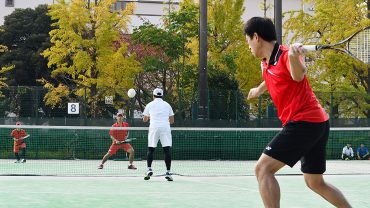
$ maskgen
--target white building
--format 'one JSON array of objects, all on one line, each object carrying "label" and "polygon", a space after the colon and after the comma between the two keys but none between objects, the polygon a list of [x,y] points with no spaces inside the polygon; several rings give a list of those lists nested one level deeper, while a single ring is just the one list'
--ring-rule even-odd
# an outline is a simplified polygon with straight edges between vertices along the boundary
[{"label": "white building", "polygon": [[[155,24],[161,24],[161,17],[166,14],[169,10],[174,9],[178,9],[180,0],[118,0],[115,6],[114,4],[114,9],[118,10],[120,9],[124,9],[127,3],[135,3],[135,8],[134,15],[131,16],[132,26],[138,26],[142,24],[143,20],[147,20]],[[4,25],[4,17],[12,13],[15,9],[22,8],[20,9],[30,8],[34,8],[41,4],[53,4],[57,2],[56,0],[0,0],[0,25]]]},{"label": "white building", "polygon": [[15,9],[20,8],[24,9],[27,8],[34,8],[41,4],[53,4],[54,2],[54,0],[0,0],[0,25],[3,25],[4,21],[4,17],[12,13]]},{"label": "white building", "polygon": [[[113,8],[117,10],[125,8],[126,4],[132,2],[136,4],[134,13],[131,17],[131,29],[138,26],[142,24],[144,20],[147,20],[154,24],[161,24],[161,17],[166,14],[172,9],[178,9],[180,0],[119,0]],[[41,4],[52,4],[56,2],[56,0],[0,0],[0,25],[3,25],[4,21],[4,17],[12,13],[15,9],[20,8],[34,8]],[[263,4],[264,0],[245,0],[244,4],[245,10],[244,14],[242,15],[242,19],[245,21],[253,16],[264,16]],[[302,9],[306,11],[311,11],[312,6],[301,6],[302,0],[281,0],[284,2],[282,4],[283,12],[293,10],[298,10]],[[273,9],[274,0],[266,0],[267,9],[266,16],[272,18],[274,17],[274,7]]]}]

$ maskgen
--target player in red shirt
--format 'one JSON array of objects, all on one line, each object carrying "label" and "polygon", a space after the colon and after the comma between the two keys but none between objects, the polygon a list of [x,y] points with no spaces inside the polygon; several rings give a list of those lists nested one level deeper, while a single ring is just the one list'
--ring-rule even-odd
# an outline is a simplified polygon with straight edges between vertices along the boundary
[{"label": "player in red shirt", "polygon": [[340,191],[333,186],[325,182],[322,175],[326,169],[326,162],[325,153],[326,145],[329,135],[329,118],[317,100],[310,86],[306,77],[307,70],[302,60],[302,56],[304,51],[299,43],[287,47],[277,44],[275,26],[269,18],[253,17],[245,23],[244,32],[250,49],[254,56],[262,59],[261,67],[264,81],[257,87],[251,89],[248,95],[248,99],[256,98],[268,90],[278,111],[278,115],[283,125],[282,131],[277,134],[267,146],[257,162],[255,172],[259,185],[260,195],[266,208],[280,207],[280,190],[279,185],[274,175],[276,172],[286,165],[292,167],[301,159],[301,170],[304,174],[304,178],[308,187],[320,195],[336,207],[352,207]]},{"label": "player in red shirt", "polygon": [[116,130],[115,127],[127,127],[129,126],[127,122],[123,122],[123,114],[119,112],[116,117],[117,121],[116,123],[112,125],[113,128],[111,129],[109,133],[112,140],[112,143],[109,150],[103,158],[101,163],[98,167],[98,169],[103,169],[103,166],[106,161],[120,149],[122,149],[128,153],[129,153],[129,164],[128,169],[131,169],[136,170],[137,168],[133,165],[134,157],[134,150],[130,144],[128,143],[124,143],[124,142],[128,137],[128,130],[124,130],[120,129]]},{"label": "player in red shirt", "polygon": [[[15,128],[17,129],[12,130],[11,135],[12,136],[14,141],[14,145],[13,150],[17,160],[15,163],[25,163],[26,161],[26,147],[25,138],[29,136],[26,132],[26,131],[20,128]],[[21,159],[18,153],[19,153],[20,149],[22,149],[22,161]],[[16,122],[16,125],[19,126],[21,125],[21,122],[17,121],[19,122]]]}]

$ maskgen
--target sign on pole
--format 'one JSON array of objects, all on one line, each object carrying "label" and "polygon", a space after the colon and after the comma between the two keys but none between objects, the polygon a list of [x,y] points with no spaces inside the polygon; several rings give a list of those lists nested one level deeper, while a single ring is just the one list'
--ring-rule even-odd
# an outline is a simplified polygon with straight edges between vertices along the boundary
[{"label": "sign on pole", "polygon": [[112,105],[113,103],[113,96],[105,96],[105,104],[109,104]]},{"label": "sign on pole", "polygon": [[79,103],[68,103],[68,114],[79,114]]}]

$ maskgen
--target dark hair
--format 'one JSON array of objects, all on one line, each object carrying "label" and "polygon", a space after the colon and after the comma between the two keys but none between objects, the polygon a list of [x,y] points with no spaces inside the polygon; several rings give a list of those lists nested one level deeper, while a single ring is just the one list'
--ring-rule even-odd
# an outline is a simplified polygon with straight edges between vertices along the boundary
[{"label": "dark hair", "polygon": [[244,26],[244,35],[248,35],[251,38],[253,38],[254,33],[257,33],[260,37],[266,41],[275,41],[277,40],[275,27],[271,19],[267,18],[259,17],[253,17],[247,21]]},{"label": "dark hair", "polygon": [[156,98],[162,98],[163,96],[156,95],[152,95]]}]

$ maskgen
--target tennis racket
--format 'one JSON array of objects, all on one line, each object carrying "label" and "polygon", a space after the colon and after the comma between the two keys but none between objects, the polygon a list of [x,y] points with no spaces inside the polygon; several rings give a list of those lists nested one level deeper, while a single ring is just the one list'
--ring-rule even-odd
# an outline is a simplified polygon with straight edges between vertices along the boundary
[{"label": "tennis racket", "polygon": [[[25,135],[27,136],[23,137],[24,138],[20,140],[24,141],[22,143],[25,141],[23,140],[27,138],[31,136],[29,135]],[[17,139],[13,138],[14,141],[17,141]]]},{"label": "tennis racket", "polygon": [[358,31],[349,37],[335,44],[321,45],[304,45],[302,46],[305,50],[310,51],[316,51],[320,50],[331,49],[339,51],[349,55],[363,62],[363,63],[370,64],[370,26],[362,29]]},{"label": "tennis racket", "polygon": [[131,143],[133,141],[137,139],[135,138],[130,138],[126,139],[124,141],[120,141],[115,139],[115,144],[118,145],[127,143]]}]

